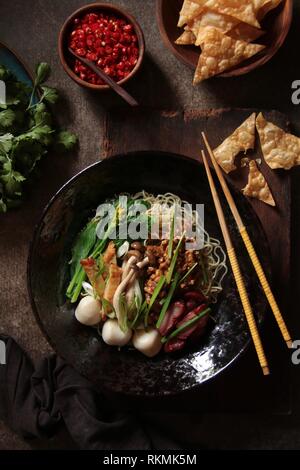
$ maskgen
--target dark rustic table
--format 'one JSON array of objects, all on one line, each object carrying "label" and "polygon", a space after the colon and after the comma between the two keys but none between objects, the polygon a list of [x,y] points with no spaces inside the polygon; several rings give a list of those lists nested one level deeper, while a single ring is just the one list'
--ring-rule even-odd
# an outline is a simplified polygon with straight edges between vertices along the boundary
[{"label": "dark rustic table", "polygon": [[[8,215],[0,220],[0,331],[13,336],[35,358],[51,351],[34,320],[28,300],[26,288],[26,258],[33,227],[44,205],[50,197],[70,176],[101,157],[101,147],[106,110],[121,103],[115,96],[94,95],[78,88],[65,74],[59,62],[57,51],[57,38],[60,27],[67,15],[83,4],[78,0],[16,0],[12,2],[0,0],[0,39],[16,50],[19,54],[32,68],[40,61],[48,61],[52,67],[51,83],[61,91],[64,97],[60,107],[60,123],[74,130],[80,138],[80,148],[77,154],[57,158],[55,154],[41,164],[41,175],[22,210]],[[300,136],[300,116],[298,107],[291,103],[291,83],[300,77],[299,53],[300,1],[296,0],[293,25],[287,41],[282,49],[270,63],[249,75],[236,79],[212,80],[195,88],[191,86],[192,72],[174,58],[162,43],[157,27],[155,15],[155,0],[125,0],[114,2],[126,8],[138,19],[145,33],[147,52],[141,78],[127,87],[143,105],[169,109],[194,108],[254,107],[264,109],[277,109],[286,113],[290,118],[295,132]],[[146,419],[171,437],[187,444],[207,448],[300,449],[299,417],[300,413],[300,367],[294,366],[292,381],[292,411],[290,415],[239,414],[169,415],[149,414]],[[300,255],[300,225],[298,220],[300,205],[300,171],[296,168],[293,172],[292,197],[292,285],[291,326],[294,338],[300,337],[299,312],[297,290],[300,286],[300,270],[298,262]],[[60,436],[48,441],[25,442],[0,423],[0,449],[62,448],[73,446],[67,435]],[[182,435],[182,428],[188,431]]]}]

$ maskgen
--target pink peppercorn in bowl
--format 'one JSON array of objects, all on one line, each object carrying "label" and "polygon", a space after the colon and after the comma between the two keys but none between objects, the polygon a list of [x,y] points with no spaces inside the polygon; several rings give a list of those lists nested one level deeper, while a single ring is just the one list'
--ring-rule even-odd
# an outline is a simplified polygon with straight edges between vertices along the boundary
[{"label": "pink peppercorn in bowl", "polygon": [[122,9],[111,4],[99,3],[93,3],[76,10],[65,22],[60,31],[58,45],[59,56],[64,69],[69,76],[78,84],[86,88],[101,91],[106,91],[110,89],[91,69],[72,57],[68,50],[69,46],[78,55],[92,61],[119,84],[124,84],[136,74],[142,64],[145,48],[143,33],[136,19]]}]

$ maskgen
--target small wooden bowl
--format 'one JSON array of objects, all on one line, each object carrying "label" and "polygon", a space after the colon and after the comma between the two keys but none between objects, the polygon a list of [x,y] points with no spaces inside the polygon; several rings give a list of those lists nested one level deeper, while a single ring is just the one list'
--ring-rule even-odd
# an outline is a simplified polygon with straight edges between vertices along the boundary
[{"label": "small wooden bowl", "polygon": [[144,57],[145,49],[144,35],[142,30],[136,19],[124,10],[112,4],[106,3],[93,3],[84,6],[78,9],[67,18],[60,31],[58,42],[58,49],[60,60],[65,71],[77,84],[90,90],[105,91],[112,90],[108,85],[93,85],[79,78],[72,69],[69,64],[72,59],[68,50],[68,38],[75,18],[83,16],[88,13],[99,12],[97,11],[111,13],[119,17],[124,17],[128,22],[132,24],[138,39],[139,57],[137,63],[132,71],[123,79],[117,82],[120,86],[128,81],[137,73],[141,66]]},{"label": "small wooden bowl", "polygon": [[[255,41],[260,44],[264,44],[266,48],[256,55],[233,68],[229,71],[219,75],[219,77],[232,77],[245,74],[261,66],[270,60],[277,52],[284,42],[289,31],[291,25],[293,9],[293,0],[283,0],[283,2],[275,9],[269,13],[261,23],[262,29],[266,32],[262,37]],[[176,45],[175,41],[183,31],[183,28],[178,28],[177,24],[183,0],[157,0],[156,10],[158,24],[162,38],[165,44],[178,59],[185,64],[194,69],[196,68],[199,58],[200,48],[193,46],[186,46]]]}]

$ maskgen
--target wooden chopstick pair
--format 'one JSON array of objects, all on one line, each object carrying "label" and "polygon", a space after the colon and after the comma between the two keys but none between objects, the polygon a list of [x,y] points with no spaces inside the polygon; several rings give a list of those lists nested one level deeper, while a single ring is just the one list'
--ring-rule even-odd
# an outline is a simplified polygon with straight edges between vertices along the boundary
[{"label": "wooden chopstick pair", "polygon": [[[204,150],[202,156],[216,210],[226,247],[229,259],[240,297],[245,313],[251,335],[262,370],[265,375],[269,375],[269,369],[268,364],[252,310],[246,289],[235,252],[227,226],[222,208],[207,160]],[[258,277],[266,296],[283,337],[288,347],[292,347],[292,341],[286,325],[268,282],[262,267],[237,208],[224,177],[206,137],[205,133],[202,132],[203,139],[211,160],[224,193],[245,245]]]}]

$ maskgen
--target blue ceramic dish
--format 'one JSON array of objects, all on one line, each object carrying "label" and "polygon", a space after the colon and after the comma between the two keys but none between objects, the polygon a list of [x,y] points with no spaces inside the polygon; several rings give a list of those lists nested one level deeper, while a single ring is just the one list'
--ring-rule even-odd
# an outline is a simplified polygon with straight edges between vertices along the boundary
[{"label": "blue ceramic dish", "polygon": [[12,72],[13,72],[17,79],[31,87],[32,85],[32,77],[27,67],[21,60],[14,51],[13,51],[4,44],[0,42],[0,63],[6,67]]}]

